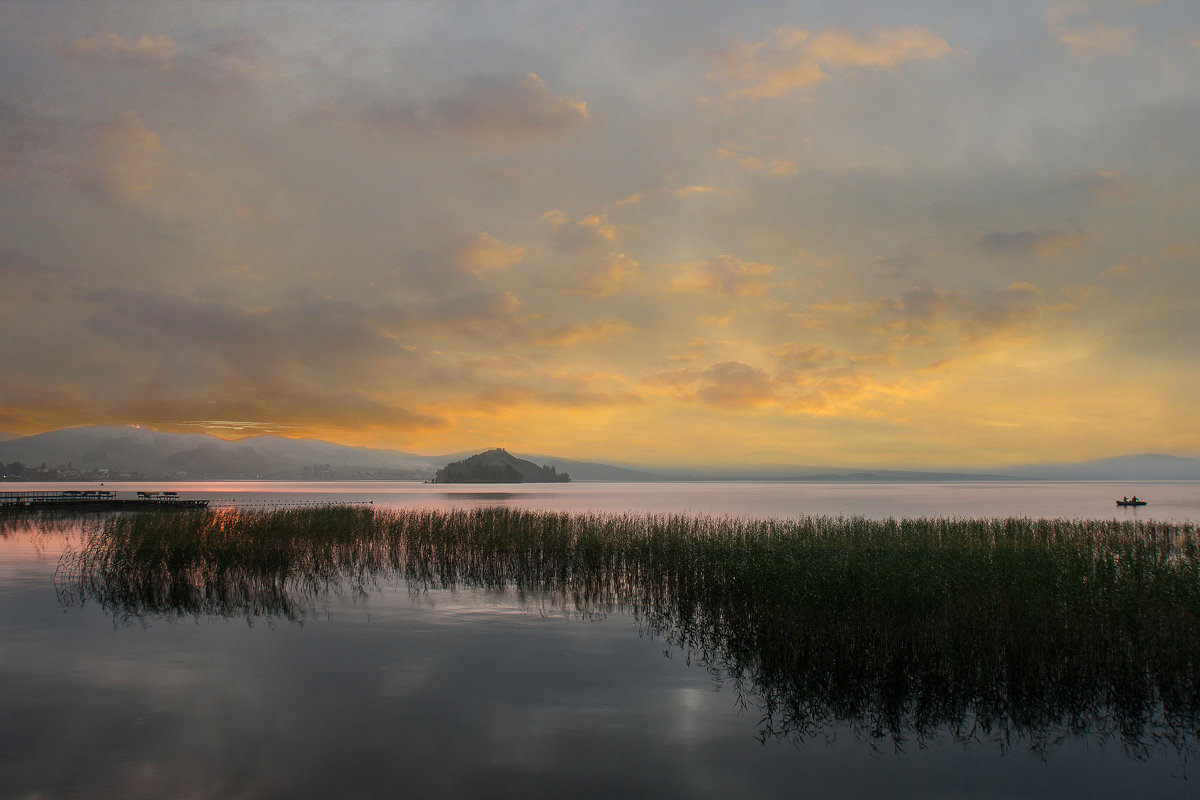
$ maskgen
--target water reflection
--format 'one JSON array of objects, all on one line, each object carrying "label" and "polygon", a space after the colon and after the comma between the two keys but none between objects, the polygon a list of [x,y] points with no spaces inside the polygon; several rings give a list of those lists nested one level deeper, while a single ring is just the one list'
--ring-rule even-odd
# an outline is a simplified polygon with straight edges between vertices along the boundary
[{"label": "water reflection", "polygon": [[525,500],[537,500],[547,496],[539,493],[525,492],[519,493],[509,492],[461,491],[463,492],[442,492],[437,495],[445,501],[473,501],[496,502],[506,502],[518,498]]},{"label": "water reflection", "polygon": [[1192,755],[1200,732],[1200,542],[1195,525],[1029,520],[916,520],[812,519],[787,522],[677,516],[574,515],[492,508],[452,511],[400,511],[357,507],[258,512],[226,510],[205,514],[125,514],[92,525],[62,559],[55,579],[60,602],[68,607],[96,601],[118,618],[210,616],[303,620],[333,593],[365,593],[398,579],[414,591],[466,587],[510,591],[527,604],[563,607],[585,614],[626,611],[738,692],[744,703],[761,711],[760,736],[808,741],[845,727],[881,747],[900,748],[945,737],[1007,749],[1018,744],[1045,751],[1075,736],[1118,741],[1132,759],[1164,750]]}]

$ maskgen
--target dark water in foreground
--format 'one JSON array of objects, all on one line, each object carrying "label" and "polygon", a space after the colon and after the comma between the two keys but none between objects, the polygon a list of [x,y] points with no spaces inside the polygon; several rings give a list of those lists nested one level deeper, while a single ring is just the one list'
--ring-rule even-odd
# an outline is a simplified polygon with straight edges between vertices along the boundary
[{"label": "dark water in foreground", "polygon": [[[1196,785],[1186,758],[1167,746],[1130,754],[1120,741],[1065,735],[1062,741],[1031,752],[1029,742],[957,741],[949,734],[895,745],[834,725],[801,739],[763,736],[755,701],[622,613],[579,615],[536,596],[478,589],[410,591],[400,579],[323,596],[303,624],[255,616],[118,618],[93,602],[80,606],[61,603],[53,582],[60,552],[81,536],[81,527],[69,522],[50,530],[15,530],[0,537],[0,797],[526,797],[539,794],[591,797],[1193,797]],[[754,514],[823,513],[854,495],[868,516],[913,516],[894,509],[942,507],[946,494],[909,487],[853,487],[799,492],[808,512],[776,511],[795,503],[794,485],[683,485],[677,491],[636,489],[626,497],[631,510]],[[441,492],[440,507],[504,503],[576,510],[613,509],[615,485],[574,485],[575,492],[498,492],[414,485],[389,492],[370,485],[318,486],[315,495],[282,486],[195,487],[241,503],[307,502],[333,497],[401,506],[417,493]],[[1160,501],[1144,509],[1195,520],[1196,484],[1164,484],[1129,489]],[[1022,495],[1032,504],[1077,507],[1088,492],[1100,495],[1119,488],[1073,483],[1065,501]],[[992,496],[978,488],[963,508],[1011,504],[1014,495]],[[1130,516],[1105,504],[1099,518]]]}]

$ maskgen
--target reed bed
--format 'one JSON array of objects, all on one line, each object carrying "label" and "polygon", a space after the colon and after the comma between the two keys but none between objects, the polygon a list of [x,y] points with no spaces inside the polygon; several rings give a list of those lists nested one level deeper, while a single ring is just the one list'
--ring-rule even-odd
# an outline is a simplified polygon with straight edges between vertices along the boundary
[{"label": "reed bed", "polygon": [[403,579],[413,591],[458,587],[510,590],[588,613],[621,608],[728,682],[761,709],[761,735],[808,739],[847,723],[858,735],[895,745],[940,735],[1041,748],[1072,734],[1115,738],[1135,757],[1166,746],[1191,754],[1200,734],[1200,532],[1191,524],[1072,520],[811,518],[768,520],[679,515],[570,514],[497,508],[445,511],[328,507],[261,511],[228,510],[191,514],[125,514],[111,517],[64,556],[55,580],[64,603],[98,602],[118,616],[244,615],[302,619],[327,591],[367,591],[380,580]]}]

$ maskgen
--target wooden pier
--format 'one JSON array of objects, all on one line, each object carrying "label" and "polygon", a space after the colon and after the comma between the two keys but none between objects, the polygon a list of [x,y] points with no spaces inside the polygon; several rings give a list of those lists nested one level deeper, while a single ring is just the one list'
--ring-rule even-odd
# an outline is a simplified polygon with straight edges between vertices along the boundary
[{"label": "wooden pier", "polygon": [[137,499],[119,498],[116,491],[96,490],[53,490],[49,491],[28,491],[0,492],[0,509],[7,510],[124,510],[147,509],[199,509],[208,508],[208,499],[183,499],[175,492],[137,492]]}]

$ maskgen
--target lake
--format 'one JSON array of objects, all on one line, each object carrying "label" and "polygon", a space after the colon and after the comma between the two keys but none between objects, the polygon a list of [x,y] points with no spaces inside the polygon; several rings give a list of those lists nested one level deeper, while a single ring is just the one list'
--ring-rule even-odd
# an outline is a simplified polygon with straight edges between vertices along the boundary
[{"label": "lake", "polygon": [[[382,481],[366,482],[197,481],[168,483],[108,484],[104,487],[132,499],[135,489],[179,491],[183,496],[210,499],[213,505],[270,505],[288,503],[366,502],[401,507],[454,508],[493,505],[575,512],[678,513],[767,517],[818,516],[863,516],[871,518],[941,516],[1172,520],[1177,521],[1200,520],[1200,481],[1152,482],[973,482],[905,483],[710,482],[642,483],[575,482],[562,484],[464,485]],[[6,483],[7,490],[96,489],[99,484],[37,483]],[[1151,501],[1146,507],[1117,508],[1114,500],[1135,495]]]},{"label": "lake", "polygon": [[[874,738],[851,719],[834,720],[802,735],[772,735],[754,690],[623,608],[586,611],[513,588],[415,588],[397,576],[321,594],[300,621],[248,608],[237,614],[121,613],[93,599],[74,600],[58,569],[61,554],[80,547],[97,519],[68,519],[49,523],[12,522],[0,530],[0,741],[0,796],[16,798],[101,797],[516,797],[542,793],[589,797],[792,797],[1191,797],[1196,793],[1187,753],[1153,743],[1134,749],[1120,739],[1062,730],[1062,741],[997,740],[942,733],[902,741]],[[1199,483],[845,484],[772,483],[574,484],[493,487],[387,483],[242,483],[132,485],[212,499],[214,507],[270,507],[345,502],[392,508],[458,509],[496,506],[576,512],[689,513],[722,516],[1021,517],[1194,522],[1200,518]],[[1112,498],[1129,494],[1151,500],[1143,509],[1117,509]],[[14,490],[80,486],[11,484]]]}]

